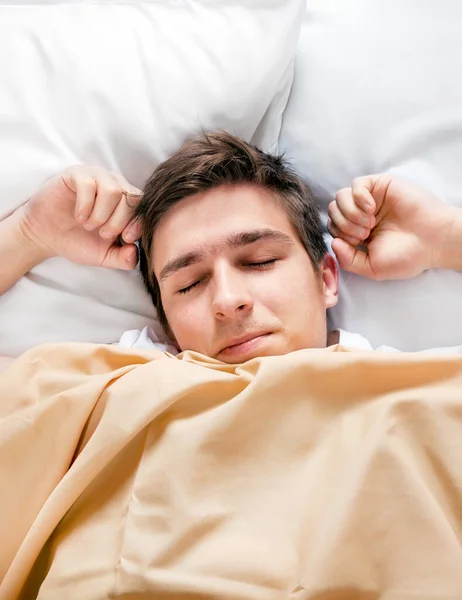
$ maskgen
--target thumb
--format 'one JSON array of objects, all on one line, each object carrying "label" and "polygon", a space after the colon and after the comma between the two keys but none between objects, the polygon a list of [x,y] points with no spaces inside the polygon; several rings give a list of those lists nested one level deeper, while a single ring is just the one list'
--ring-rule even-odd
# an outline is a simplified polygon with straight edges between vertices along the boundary
[{"label": "thumb", "polygon": [[372,279],[378,279],[371,265],[370,257],[368,253],[353,247],[344,240],[340,238],[337,238],[332,241],[332,248],[342,269],[349,272]]},{"label": "thumb", "polygon": [[136,267],[138,260],[138,250],[136,244],[127,244],[123,246],[112,245],[108,250],[106,255],[101,265],[101,267],[124,270],[131,270]]}]

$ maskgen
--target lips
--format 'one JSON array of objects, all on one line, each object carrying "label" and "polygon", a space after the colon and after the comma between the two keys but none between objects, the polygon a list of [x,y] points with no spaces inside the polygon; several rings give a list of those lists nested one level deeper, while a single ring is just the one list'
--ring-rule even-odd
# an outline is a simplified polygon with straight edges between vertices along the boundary
[{"label": "lips", "polygon": [[235,338],[229,341],[225,347],[219,353],[226,353],[227,351],[231,352],[233,349],[238,351],[238,347],[258,338],[269,335],[270,332],[265,331],[263,332],[257,332],[249,334],[244,335],[238,338]]}]

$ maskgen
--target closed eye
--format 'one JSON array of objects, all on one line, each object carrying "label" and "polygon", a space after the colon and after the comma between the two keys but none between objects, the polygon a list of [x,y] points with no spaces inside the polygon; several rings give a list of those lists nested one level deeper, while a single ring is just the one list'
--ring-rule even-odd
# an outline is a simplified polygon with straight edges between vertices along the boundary
[{"label": "closed eye", "polygon": [[178,291],[179,294],[185,294],[192,290],[193,289],[198,285],[200,284],[200,281],[198,281],[186,287],[179,290]]},{"label": "closed eye", "polygon": [[[270,260],[259,262],[253,263],[249,263],[245,265],[251,268],[263,270],[268,268],[274,265],[277,261],[277,259],[270,259]],[[179,290],[178,291],[179,294],[186,294],[189,292],[201,283],[201,280],[199,280],[186,287]]]},{"label": "closed eye", "polygon": [[272,259],[266,261],[255,263],[249,263],[249,267],[260,269],[264,269],[271,266],[275,263],[277,259]]}]

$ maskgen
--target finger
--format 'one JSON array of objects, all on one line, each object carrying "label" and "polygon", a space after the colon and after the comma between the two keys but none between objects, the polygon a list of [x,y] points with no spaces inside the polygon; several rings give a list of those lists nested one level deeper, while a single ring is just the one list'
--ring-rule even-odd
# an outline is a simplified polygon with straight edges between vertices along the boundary
[{"label": "finger", "polygon": [[329,204],[328,211],[329,219],[330,217],[332,223],[340,233],[340,237],[347,236],[361,240],[364,240],[368,238],[370,234],[370,229],[356,224],[348,220],[341,212],[336,202],[334,201]]},{"label": "finger", "polygon": [[121,197],[117,206],[111,216],[101,229],[100,233],[103,238],[109,239],[114,238],[121,234],[125,230],[130,230],[128,237],[124,237],[124,241],[128,242],[132,242],[136,240],[140,237],[137,226],[133,230],[130,226],[130,222],[133,218],[133,214],[142,196],[142,191],[128,182],[124,177],[117,173],[110,173],[121,189]]},{"label": "finger", "polygon": [[142,229],[140,220],[132,220],[129,224],[124,231],[122,235],[123,240],[127,242],[132,242],[138,240],[141,236],[141,229]]},{"label": "finger", "polygon": [[378,185],[381,179],[381,175],[368,175],[360,177],[354,179],[352,183],[352,190],[355,203],[363,209],[367,213],[371,215],[377,214],[377,213],[380,208],[381,200],[378,196],[382,194],[377,195],[377,191],[380,186]]},{"label": "finger", "polygon": [[335,201],[340,211],[347,220],[361,226],[368,228],[372,228],[375,224],[375,219],[373,215],[367,213],[362,206],[355,201],[352,188],[343,188],[336,193]]},{"label": "finger", "polygon": [[340,238],[332,240],[332,249],[336,256],[340,266],[343,270],[365,277],[372,279],[378,279],[371,265],[370,256],[365,252],[355,248]]},{"label": "finger", "polygon": [[[133,242],[140,236],[130,238],[125,236],[126,231],[132,231],[132,225],[134,208],[127,203],[125,196],[122,192],[121,199],[116,208],[111,216],[101,229],[100,234],[103,238],[108,239],[114,238],[124,232],[124,240],[128,242]],[[137,233],[137,229],[133,228],[135,234]]]},{"label": "finger", "polygon": [[70,187],[64,179],[66,185],[76,193],[75,218],[82,223],[88,219],[93,209],[96,197],[96,191],[97,187],[94,179],[88,175],[81,178],[77,176],[70,175],[71,183]]},{"label": "finger", "polygon": [[138,203],[143,193],[142,190],[133,185],[124,178],[121,174],[117,173],[112,173],[113,176],[119,184],[122,190],[127,192],[126,196],[131,201],[128,203],[132,204],[132,198],[136,199],[136,203]]},{"label": "finger", "polygon": [[105,258],[101,264],[102,267],[116,269],[127,270],[131,270],[136,267],[138,260],[138,254],[137,247],[133,244],[127,244],[129,245],[121,246],[113,245],[109,248]]},{"label": "finger", "polygon": [[96,174],[97,193],[94,205],[92,211],[85,224],[85,228],[90,229],[95,229],[100,227],[106,223],[110,218],[121,200],[123,191],[121,187],[114,177],[110,173],[103,172]]},{"label": "finger", "polygon": [[359,246],[362,242],[360,239],[351,237],[345,234],[344,234],[333,225],[329,219],[328,224],[328,228],[333,238],[339,238],[345,240],[349,244],[354,247]]}]

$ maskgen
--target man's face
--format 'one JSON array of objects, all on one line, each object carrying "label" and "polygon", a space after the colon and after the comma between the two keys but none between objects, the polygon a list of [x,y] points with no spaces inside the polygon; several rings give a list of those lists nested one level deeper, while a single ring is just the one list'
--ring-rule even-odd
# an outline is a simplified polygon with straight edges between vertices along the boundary
[{"label": "man's face", "polygon": [[334,306],[337,300],[337,270],[333,258],[328,254],[320,267],[321,273],[316,273],[307,254],[283,208],[268,192],[255,186],[241,185],[230,187],[221,187],[184,199],[171,208],[161,219],[153,239],[153,258],[154,272],[159,282],[163,306],[172,332],[181,350],[193,350],[228,363],[239,363],[258,356],[279,355],[303,348],[326,346],[326,308]]}]

